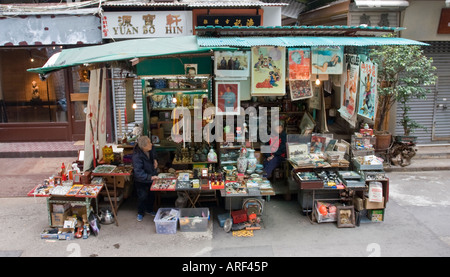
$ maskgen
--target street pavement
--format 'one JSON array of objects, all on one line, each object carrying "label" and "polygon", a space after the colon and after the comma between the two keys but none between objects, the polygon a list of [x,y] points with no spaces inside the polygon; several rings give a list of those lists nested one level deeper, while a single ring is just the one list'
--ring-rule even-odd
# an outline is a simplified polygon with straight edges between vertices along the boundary
[{"label": "street pavement", "polygon": [[386,208],[385,221],[380,223],[363,223],[357,228],[337,228],[336,223],[312,224],[302,212],[296,196],[289,198],[275,196],[265,203],[262,229],[254,231],[251,237],[234,237],[231,232],[227,233],[218,225],[217,214],[225,213],[223,201],[219,207],[213,205],[209,206],[211,213],[208,230],[204,232],[191,233],[178,231],[172,235],[157,234],[152,216],[146,215],[141,223],[136,221],[136,198],[132,197],[126,200],[119,210],[118,219],[119,225],[102,225],[99,236],[91,236],[87,239],[79,239],[68,241],[42,240],[39,235],[48,225],[46,198],[29,197],[25,195],[38,183],[51,175],[60,168],[62,162],[71,163],[74,159],[70,157],[56,157],[52,158],[0,158],[0,227],[0,256],[13,257],[194,257],[200,258],[211,257],[393,257],[450,257],[450,223],[447,210],[450,206],[450,187],[447,183],[450,178],[450,170],[430,170],[409,172],[399,171],[389,171],[390,185],[389,201]]}]

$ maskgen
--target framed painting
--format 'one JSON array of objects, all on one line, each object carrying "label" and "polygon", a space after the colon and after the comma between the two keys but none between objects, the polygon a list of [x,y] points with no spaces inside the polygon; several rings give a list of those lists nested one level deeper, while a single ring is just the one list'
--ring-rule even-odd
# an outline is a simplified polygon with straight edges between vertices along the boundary
[{"label": "framed painting", "polygon": [[245,78],[249,77],[250,73],[250,51],[216,51],[214,55],[214,72],[217,77],[241,77]]},{"label": "framed painting", "polygon": [[292,102],[293,101],[310,98],[313,96],[311,83],[310,80],[290,80],[289,83],[291,98]]},{"label": "framed painting", "polygon": [[252,68],[251,75],[251,96],[281,96],[285,95],[285,81],[286,77],[285,73],[286,69],[286,47],[268,46],[259,46],[257,47],[252,47],[251,52],[251,64]]},{"label": "framed painting", "polygon": [[240,115],[240,82],[216,82],[215,93],[216,105],[216,115]]},{"label": "framed painting", "polygon": [[289,48],[288,51],[289,80],[306,80],[310,79],[311,63],[311,52],[310,48]]},{"label": "framed painting", "polygon": [[337,227],[341,228],[350,227],[355,227],[355,216],[354,207],[352,206],[337,206]]},{"label": "framed painting", "polygon": [[306,135],[311,134],[316,124],[312,116],[306,111],[303,116],[299,125],[300,130],[302,135]]},{"label": "framed painting", "polygon": [[289,159],[293,159],[307,156],[309,153],[308,144],[304,143],[286,143],[287,153],[287,158]]},{"label": "framed painting", "polygon": [[311,68],[312,74],[342,74],[343,68],[344,49],[340,46],[320,46],[316,47],[312,47],[311,64],[312,64]]}]

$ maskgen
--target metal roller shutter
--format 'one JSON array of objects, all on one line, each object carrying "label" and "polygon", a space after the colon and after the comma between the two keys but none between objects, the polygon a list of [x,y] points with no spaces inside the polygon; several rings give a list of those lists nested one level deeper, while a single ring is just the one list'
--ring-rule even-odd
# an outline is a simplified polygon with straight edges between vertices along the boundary
[{"label": "metal roller shutter", "polygon": [[[438,41],[436,42],[425,42],[431,44],[423,48],[426,56],[433,58],[433,64],[436,68],[436,73],[438,76],[438,80],[436,84],[432,89],[432,93],[428,94],[427,99],[421,100],[416,98],[410,102],[411,108],[410,117],[427,128],[427,130],[417,129],[413,135],[418,136],[418,144],[435,144],[449,141],[435,139],[445,137],[450,138],[450,65],[450,42],[444,41]],[[442,98],[448,99],[449,108],[449,112],[444,112],[443,109],[436,109],[436,105],[443,104]],[[396,134],[403,135],[403,128],[397,124],[395,130]],[[396,111],[397,119],[401,118],[401,108],[399,104]],[[433,130],[433,125],[434,121],[436,125]]]},{"label": "metal roller shutter", "polygon": [[[142,84],[140,79],[135,78],[133,82],[134,92],[134,97],[136,101],[137,105],[137,109],[135,111],[135,122],[128,122],[128,124],[125,124],[125,114],[126,92],[125,86],[124,84],[125,80],[124,76],[129,72],[114,68],[112,71],[112,79],[114,107],[114,118],[115,134],[116,140],[122,138],[124,132],[131,132],[135,124],[141,124],[143,121],[142,98]],[[120,127],[119,124],[119,109],[120,111],[120,117],[122,124],[122,134],[119,134]]]}]

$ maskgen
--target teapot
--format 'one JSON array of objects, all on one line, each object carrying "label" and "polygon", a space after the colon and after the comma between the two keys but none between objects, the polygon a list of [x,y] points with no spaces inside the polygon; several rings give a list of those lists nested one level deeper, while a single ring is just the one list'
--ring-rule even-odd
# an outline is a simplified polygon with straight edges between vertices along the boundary
[{"label": "teapot", "polygon": [[115,222],[114,216],[113,215],[110,210],[106,209],[105,209],[101,211],[100,218],[100,223],[105,224],[111,224]]}]

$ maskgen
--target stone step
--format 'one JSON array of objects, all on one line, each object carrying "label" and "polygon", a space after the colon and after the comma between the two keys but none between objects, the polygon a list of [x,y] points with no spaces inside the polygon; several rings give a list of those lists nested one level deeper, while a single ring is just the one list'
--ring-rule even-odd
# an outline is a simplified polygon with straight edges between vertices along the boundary
[{"label": "stone step", "polygon": [[418,145],[416,146],[417,150],[416,156],[413,158],[420,159],[440,159],[438,158],[446,159],[450,158],[450,145],[444,144],[446,145]]}]

